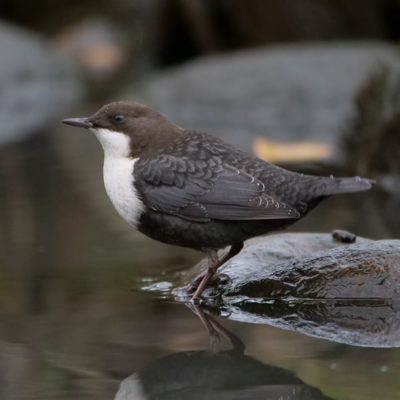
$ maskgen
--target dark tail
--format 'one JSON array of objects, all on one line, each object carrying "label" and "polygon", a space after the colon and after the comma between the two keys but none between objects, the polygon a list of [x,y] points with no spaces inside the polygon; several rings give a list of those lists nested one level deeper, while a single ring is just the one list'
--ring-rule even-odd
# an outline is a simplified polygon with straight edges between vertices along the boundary
[{"label": "dark tail", "polygon": [[328,178],[325,178],[321,187],[321,194],[326,196],[345,193],[350,193],[357,192],[366,191],[371,189],[375,182],[375,181],[369,179],[357,177],[351,177],[339,178],[332,177]]}]

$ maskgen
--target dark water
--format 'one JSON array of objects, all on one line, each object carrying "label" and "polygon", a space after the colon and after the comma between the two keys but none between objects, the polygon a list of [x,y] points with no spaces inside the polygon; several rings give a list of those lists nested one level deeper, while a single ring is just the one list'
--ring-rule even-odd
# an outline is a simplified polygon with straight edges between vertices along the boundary
[{"label": "dark water", "polygon": [[[91,135],[57,126],[49,132],[0,149],[0,399],[298,399],[387,400],[400,398],[400,349],[359,347],[341,344],[263,325],[239,323],[220,318],[215,321],[167,298],[162,293],[139,290],[156,282],[167,282],[198,260],[200,255],[190,251],[162,245],[131,231],[118,216],[107,199],[102,184],[100,147]],[[329,231],[334,228],[346,228],[362,235],[378,238],[398,237],[400,233],[396,210],[398,203],[374,193],[350,196],[329,200],[305,220],[296,226],[294,230]],[[207,327],[221,332],[220,343],[214,339],[210,350]]]}]

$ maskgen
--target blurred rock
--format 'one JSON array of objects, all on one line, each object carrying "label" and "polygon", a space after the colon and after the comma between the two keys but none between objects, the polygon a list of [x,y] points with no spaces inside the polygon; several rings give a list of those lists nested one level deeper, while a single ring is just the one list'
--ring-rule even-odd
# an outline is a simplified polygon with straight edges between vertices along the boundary
[{"label": "blurred rock", "polygon": [[370,176],[376,176],[386,190],[392,193],[396,194],[398,190],[398,182],[400,178],[400,71],[381,66],[372,72],[369,78],[356,94],[355,98],[356,112],[347,127],[347,131],[343,141],[344,146],[347,153],[348,163],[351,170],[358,174],[366,174]]},{"label": "blurred rock", "polygon": [[[347,167],[351,173],[368,176],[376,179],[379,198],[372,210],[376,215],[375,221],[379,221],[381,226],[385,226],[387,231],[385,237],[392,235],[398,238],[397,230],[400,223],[398,210],[400,195],[400,74],[398,70],[393,71],[383,66],[375,70],[357,93],[355,98],[356,112],[347,125],[342,145],[346,155]],[[367,216],[371,219],[371,213]],[[379,225],[375,222],[375,227]]]},{"label": "blurred rock", "polygon": [[54,37],[55,45],[69,56],[75,59],[88,74],[88,78],[93,80],[92,85],[97,83],[103,85],[108,83],[105,79],[112,79],[116,82],[109,89],[108,93],[112,92],[116,85],[120,85],[126,76],[133,71],[135,76],[148,73],[149,68],[154,66],[156,57],[157,39],[161,0],[119,0],[105,5],[94,15],[84,16],[80,15],[71,23],[63,27]]},{"label": "blurred rock", "polygon": [[123,34],[117,25],[113,24],[106,20],[97,18],[97,19],[92,18],[81,22],[61,32],[55,39],[55,45],[70,58],[74,59],[92,77],[99,79],[103,79],[119,70],[126,60],[126,52],[123,41]]},{"label": "blurred rock", "polygon": [[39,131],[51,122],[61,117],[67,108],[80,97],[81,88],[74,68],[69,62],[58,55],[41,39],[35,35],[4,23],[0,21],[0,52],[2,56],[2,61],[0,65],[0,80],[1,84],[0,97],[0,143],[15,141],[26,135]]},{"label": "blurred rock", "polygon": [[344,125],[355,113],[353,97],[377,65],[386,65],[390,70],[399,68],[399,58],[395,48],[384,43],[368,42],[356,42],[272,47],[200,59],[161,74],[153,76],[139,88],[132,88],[128,95],[155,107],[182,126],[212,132],[250,151],[253,141],[261,136],[280,141],[299,141],[304,140],[318,142],[333,146],[337,155]]}]

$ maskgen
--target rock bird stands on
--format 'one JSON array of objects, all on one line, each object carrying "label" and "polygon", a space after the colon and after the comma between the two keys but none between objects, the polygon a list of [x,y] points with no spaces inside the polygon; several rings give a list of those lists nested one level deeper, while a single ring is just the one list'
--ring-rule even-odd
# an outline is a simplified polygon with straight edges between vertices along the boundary
[{"label": "rock bird stands on", "polygon": [[[208,257],[208,267],[193,294],[193,299],[199,298],[218,267],[240,252],[245,240],[292,224],[304,216],[322,200],[331,195],[363,191],[371,188],[371,181],[357,177],[341,178],[311,176],[289,171],[270,164],[208,134],[179,127],[151,108],[138,103],[115,102],[104,106],[91,117],[66,119],[63,123],[88,129],[94,132],[104,149],[104,182],[107,193],[119,214],[131,225],[147,236],[165,243],[188,247],[205,252]],[[226,255],[219,259],[216,250],[231,246]]]}]

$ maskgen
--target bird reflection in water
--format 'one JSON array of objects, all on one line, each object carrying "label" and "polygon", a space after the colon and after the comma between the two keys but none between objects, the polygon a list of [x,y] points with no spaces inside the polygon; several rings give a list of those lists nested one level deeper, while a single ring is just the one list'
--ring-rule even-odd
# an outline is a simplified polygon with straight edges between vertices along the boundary
[{"label": "bird reflection in water", "polygon": [[[202,351],[189,351],[174,353],[154,361],[140,371],[134,373],[122,381],[114,400],[178,400],[185,399],[198,400],[202,399],[213,400],[256,400],[260,399],[281,400],[329,400],[320,390],[305,383],[288,370],[271,365],[265,364],[245,354],[245,346],[242,341],[213,318],[206,309],[192,306],[192,310],[197,314],[209,333],[210,341],[210,349]],[[231,350],[217,351],[217,345],[222,337],[226,338],[232,346]]]}]

